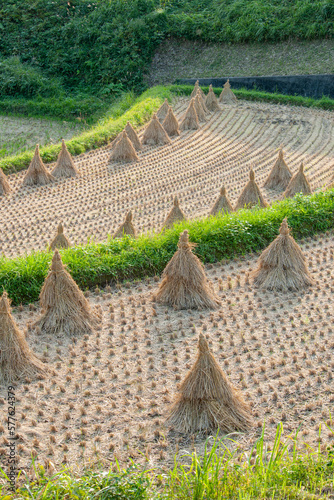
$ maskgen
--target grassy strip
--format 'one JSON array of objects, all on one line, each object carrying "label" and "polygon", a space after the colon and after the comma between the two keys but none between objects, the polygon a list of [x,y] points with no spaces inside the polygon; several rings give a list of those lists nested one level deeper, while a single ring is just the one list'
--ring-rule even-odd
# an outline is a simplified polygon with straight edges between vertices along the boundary
[{"label": "grassy strip", "polygon": [[[72,248],[62,251],[63,259],[76,282],[83,289],[97,285],[102,285],[160,274],[176,249],[179,233],[186,227],[189,231],[191,240],[197,244],[196,253],[203,262],[209,263],[263,249],[277,236],[280,223],[286,216],[296,238],[305,237],[334,228],[334,190],[306,196],[298,195],[294,198],[278,202],[265,209],[242,210],[236,213],[201,219],[182,223],[163,234],[149,235],[142,235],[136,240],[126,237],[121,240],[108,239],[105,243],[90,243],[85,246]],[[29,255],[12,259],[0,258],[0,290],[6,290],[14,304],[27,303],[37,300],[53,254],[46,252],[36,252]]]},{"label": "grassy strip", "polygon": [[[259,499],[302,499],[314,500],[327,497],[327,493],[333,493],[334,447],[328,448],[325,452],[309,449],[307,453],[302,453],[298,447],[298,434],[285,436],[283,441],[283,426],[281,422],[277,427],[275,441],[270,448],[264,439],[264,429],[249,454],[243,453],[239,450],[230,451],[218,438],[208,438],[203,456],[199,456],[194,452],[190,455],[176,456],[174,468],[168,473],[159,474],[158,470],[148,471],[133,467],[123,470],[104,472],[100,470],[86,470],[80,478],[74,476],[67,468],[49,477],[43,466],[34,464],[36,478],[33,482],[26,478],[24,485],[18,488],[15,497],[19,500],[38,498],[51,500],[74,499],[89,499],[94,498],[120,500],[142,500],[146,499],[167,500],[188,500]],[[0,468],[2,477],[7,480],[6,472]],[[2,498],[9,500],[14,497],[8,495]],[[325,426],[332,431],[327,424],[320,424]]]},{"label": "grassy strip", "polygon": [[[160,106],[165,98],[171,98],[171,93],[169,89],[161,86],[157,86],[143,93],[140,97],[136,98],[133,93],[125,94],[122,99],[112,106],[107,112],[102,120],[96,125],[67,142],[67,146],[72,155],[78,155],[92,149],[100,147],[106,144],[120,132],[129,120],[135,126],[141,125],[147,121],[155,110]],[[4,172],[9,173],[27,168],[35,151],[31,150],[18,155],[6,157],[0,161],[0,166]],[[56,160],[62,145],[60,143],[43,147],[40,151],[43,161],[47,163]]]},{"label": "grassy strip", "polygon": [[[328,110],[334,110],[334,100],[327,97],[323,97],[320,99],[316,99],[295,95],[294,96],[275,93],[270,93],[256,90],[238,89],[233,89],[233,91],[238,98],[253,101],[259,101],[280,104],[318,108]],[[173,85],[169,87],[172,92],[178,95],[190,95],[193,89],[193,86],[185,85]],[[220,95],[222,88],[213,88],[216,95]],[[209,87],[201,86],[204,92],[208,92]]]}]

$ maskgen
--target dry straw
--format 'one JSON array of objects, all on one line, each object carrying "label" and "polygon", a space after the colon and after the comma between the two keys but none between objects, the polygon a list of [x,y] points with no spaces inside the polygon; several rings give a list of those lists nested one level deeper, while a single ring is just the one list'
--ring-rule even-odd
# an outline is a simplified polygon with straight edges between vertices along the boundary
[{"label": "dry straw", "polygon": [[212,88],[212,85],[210,85],[208,94],[206,97],[205,104],[208,110],[212,112],[219,111],[221,109],[219,105],[218,100]]},{"label": "dry straw", "polygon": [[139,158],[132,143],[128,137],[124,129],[120,137],[112,148],[112,151],[110,155],[109,161],[124,162],[134,162],[139,161]]},{"label": "dry straw", "polygon": [[226,194],[226,188],[223,186],[220,191],[220,194],[213,207],[211,210],[209,215],[216,215],[221,212],[225,212],[229,213],[233,211],[233,208]]},{"label": "dry straw", "polygon": [[14,383],[25,378],[33,378],[44,372],[46,368],[30,349],[25,339],[24,335],[17,326],[11,313],[10,302],[6,292],[3,292],[0,302],[0,383],[5,384]]},{"label": "dry straw", "polygon": [[206,277],[203,265],[196,255],[191,252],[194,244],[189,242],[189,236],[186,229],[180,236],[178,244],[178,249],[167,265],[163,273],[161,282],[158,291],[152,296],[156,301],[173,307],[177,309],[190,309],[215,308],[219,302],[214,292],[211,284]]},{"label": "dry straw", "polygon": [[196,99],[192,98],[183,118],[180,125],[180,130],[195,130],[199,128],[199,121],[195,107],[195,100]]},{"label": "dry straw", "polygon": [[[206,98],[205,94],[201,93],[201,89],[199,89],[196,95],[197,95],[200,103],[203,109],[204,113],[209,113],[209,111],[205,104]],[[204,98],[203,96],[204,94]]]},{"label": "dry straw", "polygon": [[64,267],[58,250],[56,249],[54,253],[50,270],[44,282],[40,295],[40,304],[42,308],[42,315],[33,325],[34,328],[39,327],[43,333],[54,335],[58,335],[63,333],[67,335],[77,335],[87,333],[91,333],[98,322],[97,318],[91,310],[87,300],[71,276]]},{"label": "dry straw", "polygon": [[144,132],[142,142],[144,144],[153,145],[157,145],[170,144],[171,141],[165,130],[159,121],[156,114],[154,114],[150,122]]},{"label": "dry straw", "polygon": [[236,204],[235,211],[244,208],[250,208],[253,206],[259,205],[261,207],[267,207],[268,204],[263,197],[258,186],[255,181],[255,175],[253,170],[251,168],[250,173],[250,179],[243,190],[238,199]]},{"label": "dry straw", "polygon": [[195,83],[194,88],[191,94],[190,98],[195,98],[198,91],[199,90],[203,99],[205,100],[206,98],[205,94],[202,89],[201,89],[199,85],[199,81],[197,80]]},{"label": "dry straw", "polygon": [[278,157],[266,181],[265,182],[264,187],[271,189],[282,190],[286,189],[292,176],[292,174],[286,163],[284,159],[284,153],[281,147],[278,154]]},{"label": "dry straw", "polygon": [[133,127],[130,122],[127,122],[125,129],[124,129],[127,134],[127,135],[136,151],[140,151],[142,148],[142,146],[139,137],[137,133]]},{"label": "dry straw", "polygon": [[215,432],[219,429],[222,433],[229,433],[237,431],[245,431],[251,427],[252,422],[250,409],[243,399],[241,395],[231,383],[210,351],[206,339],[200,333],[198,344],[198,355],[195,363],[181,384],[179,392],[167,418],[166,423],[174,427],[177,431],[188,434],[202,431],[209,432]]},{"label": "dry straw", "polygon": [[52,172],[52,175],[57,178],[64,177],[66,178],[73,177],[79,174],[78,170],[75,166],[72,157],[67,148],[64,139],[62,139],[62,145],[55,167]]},{"label": "dry straw", "polygon": [[7,180],[7,178],[2,169],[0,167],[0,196],[9,194],[11,192],[11,188]]},{"label": "dry straw", "polygon": [[133,217],[133,215],[131,211],[129,211],[126,215],[124,222],[120,225],[116,232],[114,233],[113,238],[121,238],[125,235],[128,235],[134,237],[132,238],[136,238],[136,231],[132,221]]},{"label": "dry straw", "polygon": [[28,168],[22,183],[23,186],[44,185],[48,184],[54,181],[55,179],[47,170],[40,156],[39,150],[39,146],[37,143],[35,150],[34,156]]},{"label": "dry straw", "polygon": [[312,192],[310,184],[306,177],[304,173],[304,166],[302,161],[299,168],[297,173],[293,175],[282,197],[294,197],[296,194],[301,192],[305,195],[311,194]]},{"label": "dry straw", "polygon": [[300,248],[293,238],[289,233],[289,228],[287,223],[287,219],[284,219],[280,227],[280,233],[277,237],[262,253],[258,260],[257,267],[252,274],[255,285],[266,289],[280,291],[289,291],[287,290],[297,291],[314,284],[310,276],[305,262],[305,258]]},{"label": "dry straw", "polygon": [[224,84],[223,89],[221,93],[219,98],[219,102],[227,104],[233,104],[237,102],[237,99],[232,90],[228,79],[226,83]]},{"label": "dry straw", "polygon": [[167,115],[168,111],[170,107],[167,99],[166,98],[164,102],[158,110],[157,113],[157,117],[161,123],[164,121]]},{"label": "dry straw", "polygon": [[165,130],[170,137],[178,135],[180,135],[179,125],[177,119],[174,114],[171,106],[169,109],[167,115],[162,124]]},{"label": "dry straw", "polygon": [[71,245],[67,237],[64,235],[63,230],[63,226],[60,222],[57,229],[57,234],[50,244],[49,249],[50,250],[54,251],[56,249],[69,248]]},{"label": "dry straw", "polygon": [[207,120],[206,115],[199,98],[199,95],[198,92],[194,100],[195,109],[198,117],[198,119],[200,122],[204,122]]},{"label": "dry straw", "polygon": [[186,216],[182,209],[180,208],[179,201],[177,196],[175,196],[173,202],[173,206],[166,218],[164,223],[162,227],[163,230],[166,229],[172,228],[175,223],[177,222],[184,221],[186,220]]}]

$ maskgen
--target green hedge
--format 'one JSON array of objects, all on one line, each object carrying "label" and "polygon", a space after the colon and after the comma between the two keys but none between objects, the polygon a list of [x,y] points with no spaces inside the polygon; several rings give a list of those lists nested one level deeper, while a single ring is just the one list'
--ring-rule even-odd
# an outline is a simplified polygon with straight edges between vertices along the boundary
[{"label": "green hedge", "polygon": [[[63,259],[76,282],[83,289],[97,285],[103,285],[160,274],[176,249],[180,231],[185,228],[189,229],[190,239],[197,244],[195,251],[203,262],[212,262],[263,249],[276,237],[282,219],[286,216],[296,238],[305,237],[334,228],[334,189],[307,196],[298,195],[293,199],[289,199],[276,203],[265,209],[242,210],[236,213],[201,219],[179,224],[164,234],[141,236],[135,240],[127,237],[121,240],[110,239],[103,243],[96,244],[92,243],[62,251]],[[6,290],[14,304],[25,303],[36,301],[50,264],[52,254],[47,252],[37,252],[26,256],[12,259],[0,258],[0,290]]]}]

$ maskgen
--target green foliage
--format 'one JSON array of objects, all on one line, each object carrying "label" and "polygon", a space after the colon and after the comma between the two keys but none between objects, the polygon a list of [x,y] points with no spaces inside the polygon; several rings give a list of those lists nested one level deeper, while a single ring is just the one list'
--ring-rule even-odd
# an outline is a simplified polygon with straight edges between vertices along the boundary
[{"label": "green foliage", "polygon": [[[241,210],[235,213],[185,222],[176,225],[171,229],[162,234],[141,235],[135,240],[128,237],[118,240],[109,239],[104,243],[89,243],[84,246],[75,247],[62,251],[63,260],[75,280],[82,289],[95,286],[160,274],[176,249],[180,232],[186,228],[189,230],[190,238],[196,245],[195,251],[202,261],[212,263],[222,259],[245,254],[263,249],[277,236],[282,218],[286,217],[296,239],[326,231],[334,227],[334,189],[307,196],[298,195],[294,198],[274,203],[271,207],[264,209]],[[29,255],[12,259],[0,258],[0,291],[6,290],[14,304],[27,303],[37,300],[53,254],[46,252],[36,252]]]}]

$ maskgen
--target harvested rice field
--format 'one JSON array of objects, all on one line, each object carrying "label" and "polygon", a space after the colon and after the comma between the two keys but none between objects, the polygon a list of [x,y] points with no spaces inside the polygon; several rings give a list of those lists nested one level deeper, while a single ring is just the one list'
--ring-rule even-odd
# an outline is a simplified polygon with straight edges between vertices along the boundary
[{"label": "harvested rice field", "polygon": [[[31,329],[31,324],[40,314],[38,305],[14,308],[13,315],[20,329],[25,332],[29,346],[47,365],[50,372],[36,380],[27,379],[16,387],[17,447],[20,469],[29,467],[32,453],[42,463],[52,462],[58,468],[61,463],[69,463],[77,470],[99,461],[108,467],[115,458],[124,466],[130,459],[153,466],[171,468],[174,454],[194,450],[203,451],[206,435],[183,435],[164,425],[164,421],[179,384],[196,359],[198,337],[201,332],[207,339],[215,358],[252,408],[253,425],[248,432],[232,434],[233,442],[225,438],[226,446],[248,450],[259,436],[265,421],[265,436],[269,446],[274,440],[277,424],[283,420],[286,439],[299,429],[300,448],[323,448],[334,443],[333,423],[330,419],[334,409],[333,381],[334,363],[333,311],[334,289],[334,232],[316,238],[303,241],[301,245],[314,285],[302,292],[279,293],[257,291],[248,275],[256,267],[257,255],[206,266],[206,272],[221,303],[215,311],[178,310],[153,303],[152,296],[158,285],[159,278],[136,283],[131,286],[108,288],[86,294],[90,302],[103,317],[94,333],[75,337],[46,335]],[[0,454],[7,454],[5,427],[0,427]],[[6,412],[6,401],[0,398],[0,412]]]},{"label": "harvested rice field", "polygon": [[[283,146],[286,162],[294,174],[298,169],[300,162],[304,161],[305,173],[313,190],[325,188],[332,182],[334,162],[334,137],[333,118],[330,112],[278,105],[240,101],[234,105],[222,105],[221,111],[210,114],[209,119],[196,131],[184,131],[167,146],[145,146],[139,153],[139,161],[132,163],[109,163],[110,150],[106,147],[75,157],[74,162],[81,175],[73,178],[57,180],[54,184],[34,187],[21,186],[25,172],[9,175],[8,180],[13,190],[7,197],[0,197],[0,252],[8,258],[35,250],[45,249],[56,231],[59,222],[63,223],[65,232],[72,244],[85,244],[88,239],[102,241],[115,232],[129,210],[133,211],[133,223],[138,233],[159,231],[171,207],[174,195],[178,195],[181,207],[188,218],[207,216],[224,184],[233,206],[249,178],[249,169],[254,168],[255,179],[269,203],[281,198],[281,194],[262,187],[277,157],[279,147]],[[188,98],[180,98],[173,103],[173,108],[178,119],[183,115],[189,102]],[[55,165],[47,165],[50,170]]]}]

